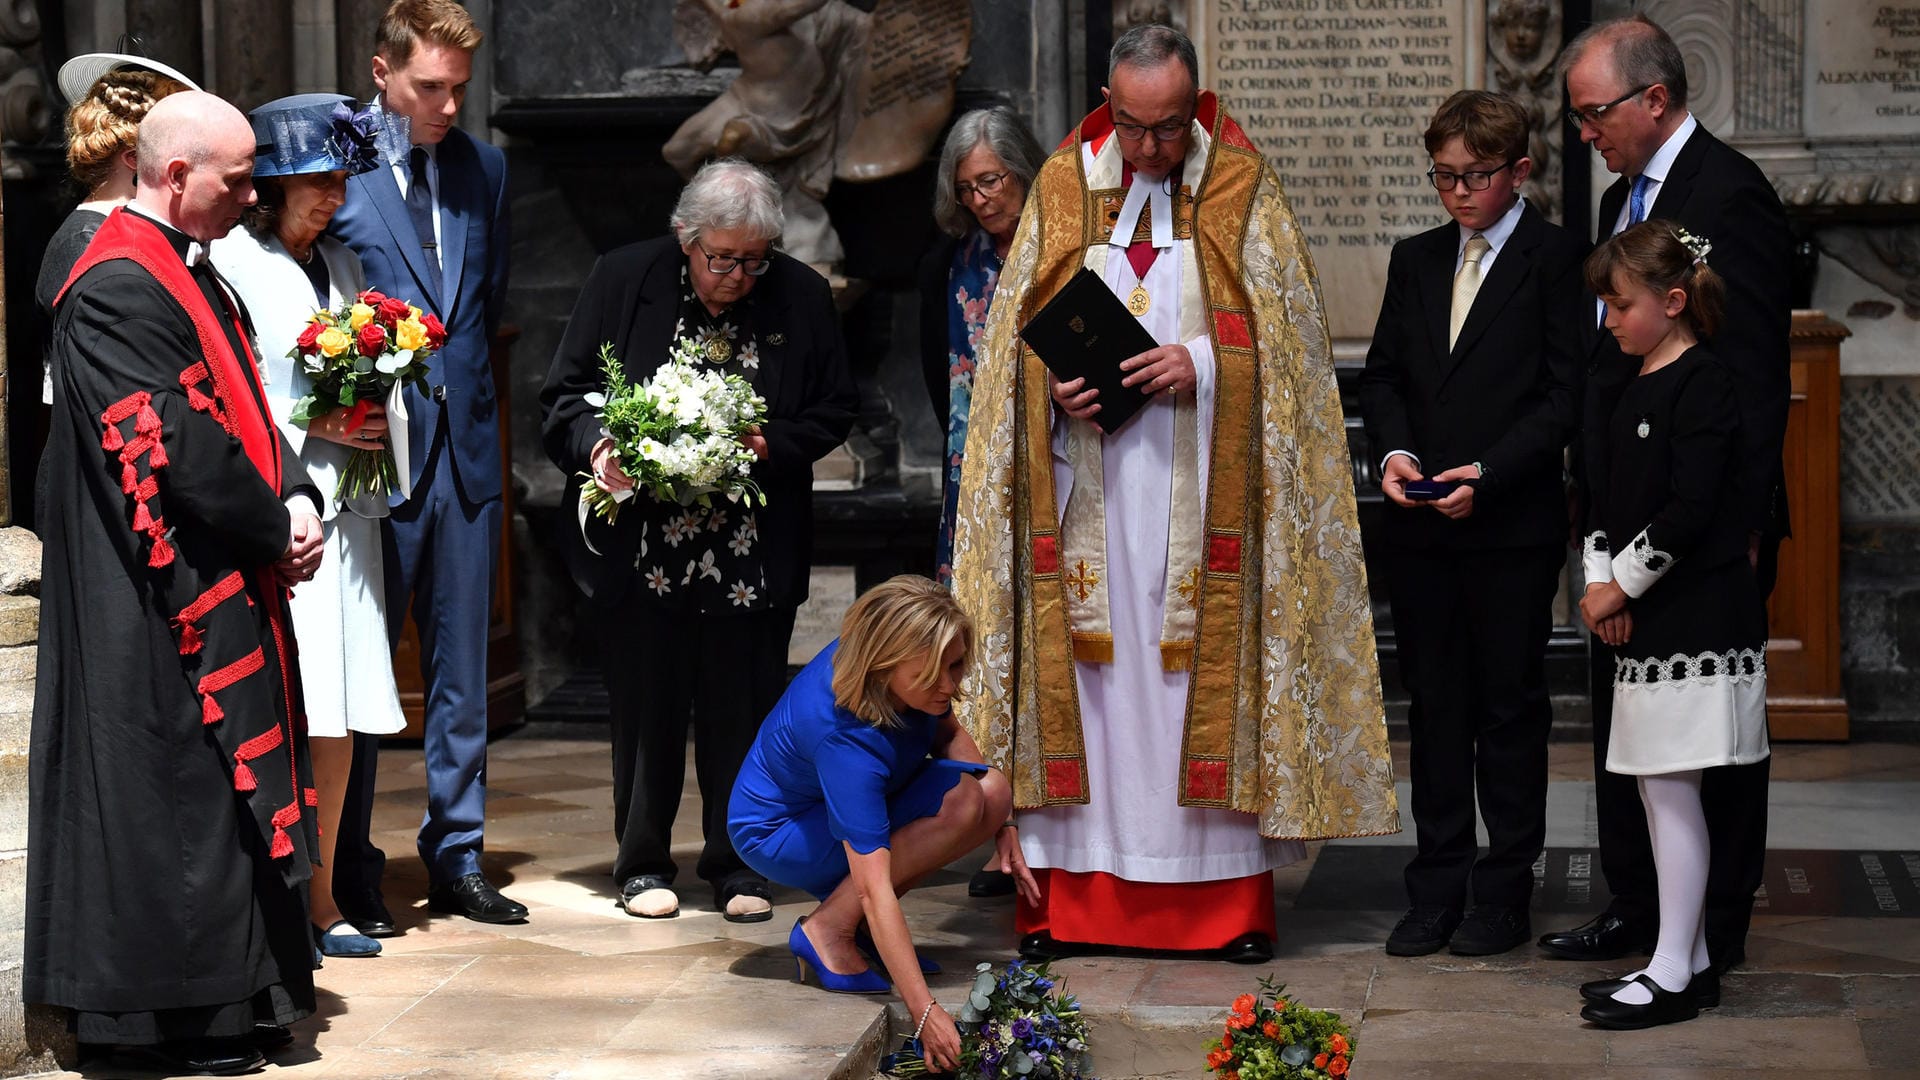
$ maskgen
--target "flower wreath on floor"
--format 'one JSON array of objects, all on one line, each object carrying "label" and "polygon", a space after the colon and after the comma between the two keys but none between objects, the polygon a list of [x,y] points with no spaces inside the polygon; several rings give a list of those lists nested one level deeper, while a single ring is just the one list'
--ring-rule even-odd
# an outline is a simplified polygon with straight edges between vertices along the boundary
[{"label": "flower wreath on floor", "polygon": [[1206,1065],[1221,1080],[1336,1080],[1347,1077],[1357,1044],[1348,1026],[1333,1012],[1309,1008],[1282,997],[1285,987],[1269,978],[1260,979],[1260,994],[1244,993],[1234,1000],[1222,1037],[1209,1043]]},{"label": "flower wreath on floor", "polygon": [[[985,1080],[1091,1080],[1087,1025],[1075,996],[1065,994],[1046,963],[1029,964],[1016,958],[997,976],[991,964],[980,963],[967,999],[955,1017],[961,1034],[960,1067],[955,1077]],[[882,1063],[889,1076],[930,1077],[917,1039],[909,1038],[901,1050],[888,1056]]]}]

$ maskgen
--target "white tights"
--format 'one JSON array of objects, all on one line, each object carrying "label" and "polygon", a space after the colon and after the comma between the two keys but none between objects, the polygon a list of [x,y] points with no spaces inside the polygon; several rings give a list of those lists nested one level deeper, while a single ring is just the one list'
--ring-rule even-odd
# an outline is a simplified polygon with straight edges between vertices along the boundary
[{"label": "white tights", "polygon": [[[1701,797],[1701,770],[1638,777],[1638,784],[1648,824],[1657,879],[1659,907],[1659,933],[1654,957],[1642,971],[1663,989],[1674,993],[1685,988],[1694,974],[1709,965],[1704,932],[1704,906],[1710,858],[1710,845]],[[1628,985],[1613,995],[1614,999],[1629,1004],[1649,1004],[1652,994],[1628,976]]]}]

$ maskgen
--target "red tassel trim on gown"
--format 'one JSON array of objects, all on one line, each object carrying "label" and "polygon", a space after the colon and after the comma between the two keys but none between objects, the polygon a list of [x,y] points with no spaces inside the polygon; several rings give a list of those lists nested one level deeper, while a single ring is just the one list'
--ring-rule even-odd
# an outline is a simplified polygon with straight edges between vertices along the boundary
[{"label": "red tassel trim on gown", "polygon": [[1037,908],[1020,899],[1015,904],[1017,933],[1022,936],[1043,931],[1060,941],[1157,950],[1190,951],[1217,949],[1250,932],[1277,937],[1272,872],[1222,880],[1180,883],[1148,883],[1129,881],[1107,873],[1034,869],[1043,899]]}]

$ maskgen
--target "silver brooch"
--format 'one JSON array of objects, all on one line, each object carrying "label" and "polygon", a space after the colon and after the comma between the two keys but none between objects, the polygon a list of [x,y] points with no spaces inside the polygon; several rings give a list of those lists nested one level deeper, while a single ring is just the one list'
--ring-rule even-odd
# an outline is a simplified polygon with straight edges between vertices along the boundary
[{"label": "silver brooch", "polygon": [[1646,419],[1642,419],[1639,423],[1637,429],[1637,435],[1643,439],[1649,437],[1651,430],[1650,424]]}]

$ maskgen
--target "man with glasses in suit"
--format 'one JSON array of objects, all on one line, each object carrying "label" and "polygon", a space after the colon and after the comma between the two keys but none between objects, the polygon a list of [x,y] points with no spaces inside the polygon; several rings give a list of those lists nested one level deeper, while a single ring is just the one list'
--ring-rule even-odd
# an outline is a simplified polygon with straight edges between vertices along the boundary
[{"label": "man with glasses in suit", "polygon": [[[1781,457],[1789,402],[1790,236],[1781,202],[1759,166],[1709,133],[1688,110],[1688,79],[1682,55],[1666,32],[1643,15],[1594,25],[1574,39],[1561,59],[1573,124],[1619,178],[1602,197],[1596,233],[1599,241],[1651,217],[1668,220],[1713,243],[1713,266],[1727,282],[1726,319],[1711,345],[1734,379],[1741,428],[1736,493],[1749,527],[1751,561],[1764,596],[1772,590],[1780,540],[1789,534]],[[1596,798],[1602,867],[1613,898],[1606,912],[1578,928],[1543,935],[1539,945],[1556,958],[1599,961],[1650,950],[1657,933],[1655,873],[1645,816],[1633,778],[1604,770],[1611,715],[1613,652],[1595,641],[1592,676]],[[1702,787],[1712,854],[1706,905],[1706,943],[1715,973],[1740,963],[1765,849],[1769,760],[1705,770]],[[1598,330],[1604,309],[1597,300],[1589,316],[1595,331],[1588,357],[1584,416],[1603,418],[1638,366],[1620,354],[1612,335]]]}]

